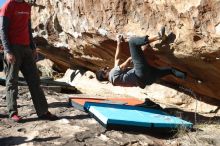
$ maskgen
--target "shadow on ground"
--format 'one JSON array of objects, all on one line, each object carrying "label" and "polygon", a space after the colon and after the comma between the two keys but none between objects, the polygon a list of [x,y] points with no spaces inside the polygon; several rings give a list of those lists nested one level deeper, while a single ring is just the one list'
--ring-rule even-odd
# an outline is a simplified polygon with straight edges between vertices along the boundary
[{"label": "shadow on ground", "polygon": [[165,109],[164,110],[164,111],[172,115],[179,117],[184,120],[192,122],[194,124],[215,124],[220,123],[220,116],[208,117],[204,116],[194,112],[183,111],[183,110],[176,108],[167,108]]},{"label": "shadow on ground", "polygon": [[[58,116],[60,120],[61,119],[76,120],[90,119],[89,118],[91,117],[88,115],[77,115],[75,116]],[[30,122],[42,120],[40,119],[36,117],[37,118],[27,118],[23,119],[21,123],[25,123]]]},{"label": "shadow on ground", "polygon": [[[207,124],[207,123],[211,124],[220,123],[220,116],[208,117],[202,115],[194,112],[185,111],[178,108],[164,108],[164,109],[158,104],[154,102],[148,98],[146,98],[144,103],[135,106],[137,106],[147,108],[157,109],[165,112],[176,117],[178,117],[182,119],[190,122],[194,124],[203,124],[203,123]],[[214,110],[213,112],[215,112]]]},{"label": "shadow on ground", "polygon": [[14,145],[18,145],[31,142],[45,142],[54,140],[59,138],[61,137],[54,137],[40,138],[36,138],[32,140],[29,140],[28,142],[27,137],[23,137],[19,136],[15,137],[11,136],[10,137],[6,137],[0,138],[0,145],[5,146]]},{"label": "shadow on ground", "polygon": [[51,108],[64,107],[68,108],[71,107],[68,102],[54,102],[47,105]]},{"label": "shadow on ground", "polygon": [[5,114],[0,114],[0,118],[7,118],[9,116]]}]

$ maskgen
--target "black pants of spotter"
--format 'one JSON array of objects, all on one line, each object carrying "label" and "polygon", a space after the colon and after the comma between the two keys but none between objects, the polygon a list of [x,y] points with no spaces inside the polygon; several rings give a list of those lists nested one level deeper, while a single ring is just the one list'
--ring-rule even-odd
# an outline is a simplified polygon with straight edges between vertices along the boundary
[{"label": "black pants of spotter", "polygon": [[4,69],[6,76],[6,95],[7,107],[9,114],[9,116],[12,116],[12,114],[17,113],[17,101],[16,101],[18,93],[18,76],[19,70],[21,71],[28,85],[32,98],[33,103],[36,110],[37,115],[40,116],[46,112],[48,111],[48,105],[44,94],[43,91],[40,86],[40,81],[35,61],[34,60],[32,51],[29,47],[20,45],[13,45],[12,48],[12,52],[15,57],[16,60],[14,64],[8,63],[5,58],[6,57],[6,53],[4,53]]},{"label": "black pants of spotter", "polygon": [[141,48],[141,46],[145,45],[149,43],[148,36],[144,36],[146,37],[134,37],[129,40],[129,44],[130,52],[134,66],[136,76],[137,76],[141,83],[140,86],[144,86],[149,85],[156,81],[157,79],[167,75],[172,74],[172,68],[170,67],[156,68],[152,66],[149,64],[148,63]]}]

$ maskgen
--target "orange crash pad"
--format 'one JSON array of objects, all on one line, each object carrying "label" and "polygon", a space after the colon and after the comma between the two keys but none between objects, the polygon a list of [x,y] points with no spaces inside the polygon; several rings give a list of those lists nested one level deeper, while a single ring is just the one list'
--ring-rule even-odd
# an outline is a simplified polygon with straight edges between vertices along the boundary
[{"label": "orange crash pad", "polygon": [[124,105],[133,105],[131,106],[138,105],[143,103],[145,102],[135,98],[93,98],[77,97],[69,97],[69,101],[70,105],[80,110],[83,110],[84,112],[84,106],[85,102],[89,102],[102,103],[117,104]]}]

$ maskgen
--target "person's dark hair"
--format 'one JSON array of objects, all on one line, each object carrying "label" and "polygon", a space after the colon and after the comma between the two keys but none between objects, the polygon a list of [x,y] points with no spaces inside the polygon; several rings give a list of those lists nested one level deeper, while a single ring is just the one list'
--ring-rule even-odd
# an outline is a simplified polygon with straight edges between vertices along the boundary
[{"label": "person's dark hair", "polygon": [[105,78],[105,74],[106,74],[104,70],[98,70],[96,73],[96,77],[98,81],[107,81],[109,79]]},{"label": "person's dark hair", "polygon": [[24,0],[25,2],[31,5],[36,5],[36,0]]}]

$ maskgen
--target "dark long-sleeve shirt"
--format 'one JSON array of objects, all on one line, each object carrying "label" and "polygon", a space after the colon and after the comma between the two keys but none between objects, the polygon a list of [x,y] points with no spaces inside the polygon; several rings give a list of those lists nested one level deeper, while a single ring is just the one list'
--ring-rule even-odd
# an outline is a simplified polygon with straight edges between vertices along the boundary
[{"label": "dark long-sleeve shirt", "polygon": [[4,51],[8,53],[9,52],[11,52],[11,49],[10,44],[8,39],[8,35],[7,31],[8,33],[8,28],[9,22],[7,18],[5,17],[0,17],[0,34],[3,47],[4,47]]}]

